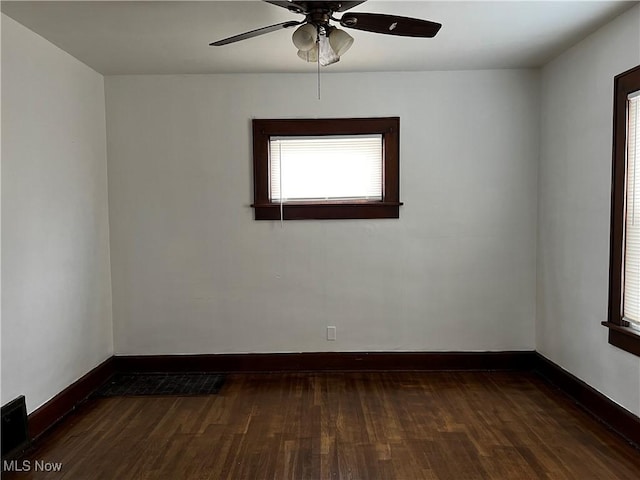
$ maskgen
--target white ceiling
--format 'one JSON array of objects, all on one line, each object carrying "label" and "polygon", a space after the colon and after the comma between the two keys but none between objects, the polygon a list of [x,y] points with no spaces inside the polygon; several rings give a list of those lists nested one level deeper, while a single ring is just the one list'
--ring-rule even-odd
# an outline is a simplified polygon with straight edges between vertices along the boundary
[{"label": "white ceiling", "polygon": [[[303,17],[276,6],[258,1],[167,2],[163,1],[57,2],[2,1],[2,12],[49,40],[102,74],[172,74],[251,72],[315,72],[316,66],[299,60],[291,40],[292,30],[283,30],[222,47],[208,47],[210,42],[260,27]],[[355,44],[337,64],[324,68],[324,72],[371,71],[414,71],[538,67],[601,25],[639,2],[603,1],[539,1],[463,2],[397,1],[379,2],[370,0],[351,11],[394,14],[427,19],[444,24],[434,39],[403,38],[350,30]]]}]

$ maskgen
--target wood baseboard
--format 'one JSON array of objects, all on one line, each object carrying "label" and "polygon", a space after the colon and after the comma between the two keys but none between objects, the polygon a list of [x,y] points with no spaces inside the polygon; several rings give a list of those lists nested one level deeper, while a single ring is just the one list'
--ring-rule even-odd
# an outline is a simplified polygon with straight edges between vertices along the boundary
[{"label": "wood baseboard", "polygon": [[237,373],[321,371],[434,371],[457,370],[530,370],[535,361],[535,352],[531,351],[514,352],[325,352],[303,353],[264,353],[185,355],[114,356],[115,370],[121,372],[216,372]]},{"label": "wood baseboard", "polygon": [[582,408],[638,448],[640,448],[640,419],[593,388],[586,383],[565,370],[537,352],[533,371],[539,375],[548,382],[557,387],[566,394]]},{"label": "wood baseboard", "polygon": [[93,392],[102,385],[115,373],[114,364],[114,358],[110,357],[78,380],[66,388],[50,400],[28,415],[28,425],[29,435],[31,439],[36,439],[52,427],[73,410]]}]

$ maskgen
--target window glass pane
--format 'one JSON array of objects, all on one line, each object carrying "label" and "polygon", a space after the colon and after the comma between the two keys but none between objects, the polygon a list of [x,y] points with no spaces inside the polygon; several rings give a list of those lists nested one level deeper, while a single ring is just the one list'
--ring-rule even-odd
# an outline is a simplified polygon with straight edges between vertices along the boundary
[{"label": "window glass pane", "polygon": [[623,317],[635,327],[640,328],[640,163],[640,92],[629,95],[627,114],[627,162],[625,248],[624,283],[624,308]]},{"label": "window glass pane", "polygon": [[361,199],[374,200],[382,200],[382,135],[359,135],[355,136],[289,137],[270,137],[270,200],[275,201],[300,201],[347,200]]}]

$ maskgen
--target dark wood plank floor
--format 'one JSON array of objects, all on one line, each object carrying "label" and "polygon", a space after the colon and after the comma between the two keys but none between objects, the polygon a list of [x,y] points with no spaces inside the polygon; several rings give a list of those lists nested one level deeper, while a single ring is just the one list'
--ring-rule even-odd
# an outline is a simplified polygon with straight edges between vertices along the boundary
[{"label": "dark wood plank floor", "polygon": [[218,395],[203,397],[154,397],[92,399],[45,438],[26,459],[63,463],[61,473],[33,472],[8,474],[2,478],[23,479],[317,479],[583,479],[640,479],[640,453],[571,403],[562,393],[550,387],[533,374],[500,372],[372,373],[231,375]]}]

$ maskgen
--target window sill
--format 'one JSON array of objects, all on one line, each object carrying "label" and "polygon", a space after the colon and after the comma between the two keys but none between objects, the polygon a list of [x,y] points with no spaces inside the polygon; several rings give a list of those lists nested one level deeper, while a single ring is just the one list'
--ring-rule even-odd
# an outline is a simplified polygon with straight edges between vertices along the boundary
[{"label": "window sill", "polygon": [[609,343],[617,347],[635,355],[640,357],[640,332],[628,327],[621,326],[610,322],[602,322],[602,325],[609,328]]},{"label": "window sill", "polygon": [[[287,203],[283,205],[283,220],[322,219],[364,219],[387,218],[399,218],[399,207],[403,204],[400,202],[333,202],[329,203],[313,202]],[[265,204],[251,204],[255,211],[255,220],[281,220],[280,203],[269,203]]]}]

